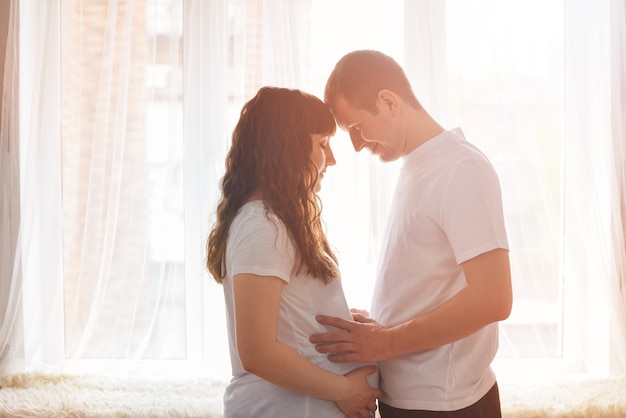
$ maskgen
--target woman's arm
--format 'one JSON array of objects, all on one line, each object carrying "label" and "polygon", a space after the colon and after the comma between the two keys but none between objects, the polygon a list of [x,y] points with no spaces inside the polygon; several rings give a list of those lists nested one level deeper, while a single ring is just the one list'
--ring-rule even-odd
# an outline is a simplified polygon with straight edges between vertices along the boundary
[{"label": "woman's arm", "polygon": [[345,376],[339,375],[314,365],[291,348],[277,339],[278,320],[281,296],[285,282],[277,277],[248,274],[241,274],[233,276],[233,287],[235,314],[236,334],[238,353],[244,369],[272,383],[289,390],[336,402],[343,412],[350,417],[369,417],[368,410],[375,410],[373,399],[380,396],[380,392],[376,389],[369,387],[366,377],[376,371],[375,366],[366,366]]}]

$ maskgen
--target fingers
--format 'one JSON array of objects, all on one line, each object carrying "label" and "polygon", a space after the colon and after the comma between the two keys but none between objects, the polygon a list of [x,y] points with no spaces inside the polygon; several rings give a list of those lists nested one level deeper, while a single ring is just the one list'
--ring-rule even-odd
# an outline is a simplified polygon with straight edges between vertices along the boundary
[{"label": "fingers", "polygon": [[365,377],[374,373],[379,369],[376,365],[365,365],[367,366],[362,366],[353,370],[346,375],[363,375],[363,377]]},{"label": "fingers", "polygon": [[317,315],[316,319],[320,324],[333,326],[344,330],[348,331],[352,330],[353,326],[353,322],[341,318],[329,316],[321,315]]},{"label": "fingers", "polygon": [[378,367],[377,366],[372,364],[373,365],[368,365],[360,367],[352,371],[351,373],[362,373],[366,376],[373,374],[378,371]]},{"label": "fingers", "polygon": [[350,341],[342,340],[333,335],[323,334],[317,334],[310,337],[311,342],[315,344],[315,348],[318,353],[347,353],[348,351],[352,351],[352,344]]},{"label": "fingers", "polygon": [[355,328],[355,323],[341,318],[322,315],[317,315],[316,320],[323,325],[329,325],[343,330],[348,332],[334,332],[315,334],[310,337],[310,342],[315,343],[331,343],[345,341],[349,340],[349,332]]},{"label": "fingers", "polygon": [[372,417],[371,412],[375,412],[377,410],[377,406],[375,402],[373,400],[367,404],[361,412],[359,412],[358,417],[363,418],[368,418]]},{"label": "fingers", "polygon": [[375,322],[373,319],[368,316],[358,313],[353,313],[353,320],[360,323],[371,323]]},{"label": "fingers", "polygon": [[377,410],[377,406],[374,400],[368,404],[367,409],[373,412]]},{"label": "fingers", "polygon": [[[378,409],[374,399],[372,399],[362,404],[360,401],[358,406],[354,406],[339,404],[338,405],[342,411],[345,413],[347,417],[354,418],[372,418],[372,412],[374,412]],[[344,406],[342,409],[342,405]]]},{"label": "fingers", "polygon": [[374,412],[378,409],[374,398],[365,405],[360,407],[358,407],[359,411],[354,413],[357,415],[348,415],[351,417],[353,416],[359,418],[371,418],[372,414],[372,412]]},{"label": "fingers", "polygon": [[367,372],[367,375],[370,375],[376,373],[378,370],[378,366],[374,365],[369,365],[364,367],[364,368]]},{"label": "fingers", "polygon": [[369,317],[370,316],[368,311],[364,309],[350,308],[350,312],[353,314],[358,314]]},{"label": "fingers", "polygon": [[[311,335],[309,339],[312,343],[322,346],[322,345],[336,349],[344,342],[348,342],[349,334],[345,333],[338,333],[332,332],[328,333],[317,334]],[[317,350],[323,352],[330,352],[328,351],[323,351]]]},{"label": "fingers", "polygon": [[359,354],[352,351],[352,343],[346,342],[340,343],[318,344],[315,347],[318,352],[323,353],[329,354],[327,358],[333,362],[344,362],[361,361]]},{"label": "fingers", "polygon": [[380,398],[382,395],[382,391],[381,391],[378,389],[373,388],[373,393],[372,398],[375,399]]},{"label": "fingers", "polygon": [[375,323],[376,321],[370,317],[369,311],[361,309],[351,308],[350,311],[352,315],[353,319],[353,321],[361,323]]}]

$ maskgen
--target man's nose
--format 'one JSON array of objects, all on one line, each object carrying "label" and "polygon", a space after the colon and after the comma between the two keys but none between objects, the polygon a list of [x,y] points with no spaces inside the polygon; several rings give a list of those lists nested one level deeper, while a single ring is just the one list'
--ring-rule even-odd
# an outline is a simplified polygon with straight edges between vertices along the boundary
[{"label": "man's nose", "polygon": [[362,150],[365,144],[365,142],[362,137],[359,130],[354,129],[350,129],[349,133],[351,141],[356,152],[357,151],[358,152]]}]

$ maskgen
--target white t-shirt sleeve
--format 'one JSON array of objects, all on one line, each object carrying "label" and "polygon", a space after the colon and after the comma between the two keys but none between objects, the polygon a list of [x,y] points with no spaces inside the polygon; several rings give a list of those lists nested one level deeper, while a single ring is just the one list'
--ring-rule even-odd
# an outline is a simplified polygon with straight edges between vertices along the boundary
[{"label": "white t-shirt sleeve", "polygon": [[503,214],[501,190],[498,178],[491,164],[486,160],[476,158],[464,160],[455,166],[450,175],[447,186],[444,191],[442,202],[441,223],[448,237],[457,261],[459,264],[485,252],[498,248],[508,249],[508,244]]},{"label": "white t-shirt sleeve", "polygon": [[250,218],[238,225],[235,229],[231,228],[230,263],[231,269],[230,276],[247,273],[262,276],[276,276],[288,283],[293,270],[293,248],[287,232],[283,224],[274,217],[271,222],[263,213]]}]

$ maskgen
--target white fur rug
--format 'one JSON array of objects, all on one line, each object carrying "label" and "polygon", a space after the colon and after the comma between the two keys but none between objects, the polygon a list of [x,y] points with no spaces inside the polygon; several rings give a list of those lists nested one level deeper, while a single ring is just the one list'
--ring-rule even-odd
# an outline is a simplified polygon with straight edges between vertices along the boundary
[{"label": "white fur rug", "polygon": [[[221,418],[224,382],[195,378],[186,379],[160,378],[152,379],[81,375],[20,374],[0,379],[0,417],[184,417],[196,417]],[[548,417],[587,418],[626,417],[626,378],[586,379],[572,379],[547,383],[545,379],[539,378],[543,383],[535,385],[499,383],[504,418]]]},{"label": "white fur rug", "polygon": [[222,396],[225,383],[197,378],[185,379],[164,379],[124,378],[82,375],[63,375],[21,374],[0,379],[0,417],[134,417],[195,417],[218,418],[222,415]]},{"label": "white fur rug", "polygon": [[499,384],[503,414],[505,418],[600,418],[626,418],[626,377],[594,378],[570,376],[566,379],[538,375],[535,383],[530,384],[521,382],[513,384],[508,381]]}]

